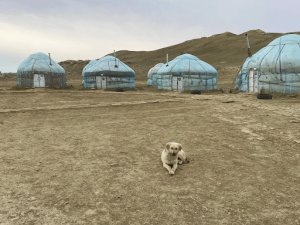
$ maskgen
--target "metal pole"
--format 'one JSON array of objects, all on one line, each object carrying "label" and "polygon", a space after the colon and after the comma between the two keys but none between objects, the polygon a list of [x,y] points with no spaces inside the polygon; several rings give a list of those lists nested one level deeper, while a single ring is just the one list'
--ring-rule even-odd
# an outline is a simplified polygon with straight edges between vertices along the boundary
[{"label": "metal pole", "polygon": [[115,49],[114,51],[115,63],[115,68],[117,68],[116,55]]},{"label": "metal pole", "polygon": [[49,55],[50,65],[52,65],[51,62],[51,58],[50,53],[48,53]]},{"label": "metal pole", "polygon": [[167,65],[165,66],[168,66],[168,52],[166,55]]},{"label": "metal pole", "polygon": [[252,55],[251,51],[250,50],[250,46],[248,36],[249,35],[245,34],[246,36],[247,41],[248,53],[248,57],[251,57]]}]

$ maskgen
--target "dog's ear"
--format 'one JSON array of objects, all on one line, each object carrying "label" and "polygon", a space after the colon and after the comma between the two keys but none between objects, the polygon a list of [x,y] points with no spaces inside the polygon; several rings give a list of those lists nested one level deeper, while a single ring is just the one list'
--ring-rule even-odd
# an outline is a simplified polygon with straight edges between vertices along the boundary
[{"label": "dog's ear", "polygon": [[166,149],[170,150],[169,149],[171,144],[169,141],[166,145]]},{"label": "dog's ear", "polygon": [[178,146],[180,152],[182,149],[182,145],[180,144]]}]

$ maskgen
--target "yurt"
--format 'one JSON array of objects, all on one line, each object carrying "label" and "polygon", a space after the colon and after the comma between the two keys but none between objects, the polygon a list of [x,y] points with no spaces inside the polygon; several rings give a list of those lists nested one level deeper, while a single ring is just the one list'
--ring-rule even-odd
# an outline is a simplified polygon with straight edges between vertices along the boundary
[{"label": "yurt", "polygon": [[216,69],[207,63],[190,54],[184,54],[177,57],[173,60],[165,64],[157,71],[157,75],[153,75],[152,86],[158,87],[158,89],[164,89],[176,91],[201,90],[217,90],[217,85],[218,73]]},{"label": "yurt", "polygon": [[134,71],[128,66],[122,62],[118,58],[111,56],[106,56],[100,59],[91,61],[84,69],[82,73],[83,77],[83,84],[85,88],[94,88],[98,89],[115,88],[132,88],[136,86],[135,78],[136,76]]},{"label": "yurt", "polygon": [[20,86],[40,87],[55,86],[67,86],[65,70],[56,62],[52,59],[51,59],[50,55],[47,55],[43,53],[39,52],[31,55],[25,60],[20,64],[17,70],[17,76],[18,80],[17,85]]},{"label": "yurt", "polygon": [[148,71],[148,78],[147,85],[152,85],[153,74],[154,75],[156,75],[159,68],[160,68],[165,64],[161,63],[159,63],[157,64]]},{"label": "yurt", "polygon": [[300,35],[294,34],[288,34],[290,35],[285,35],[274,40],[255,54],[246,59],[236,79],[236,88],[242,91],[251,92],[255,93],[260,91],[265,92],[296,94],[300,94]]}]

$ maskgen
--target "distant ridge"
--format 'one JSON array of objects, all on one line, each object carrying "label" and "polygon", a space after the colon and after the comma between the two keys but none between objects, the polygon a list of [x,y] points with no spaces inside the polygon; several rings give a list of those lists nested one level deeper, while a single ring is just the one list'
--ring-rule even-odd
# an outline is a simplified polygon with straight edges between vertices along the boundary
[{"label": "distant ridge", "polygon": [[[245,35],[247,33],[249,37],[251,51],[253,54],[277,38],[287,33],[267,33],[259,29],[256,30],[250,30],[241,34],[236,34],[229,32],[222,33],[213,35],[209,37],[203,37],[186,41],[181,43],[152,51],[137,51],[121,50],[116,52],[118,58],[133,69],[136,72],[137,80],[147,80],[147,74],[150,68],[151,68],[158,63],[165,63],[167,54],[168,52],[170,61],[179,55],[184,53],[188,53],[196,56],[200,59],[212,65],[218,70],[220,83],[221,83],[223,78],[227,83],[225,84],[231,83],[237,73],[237,70],[247,57],[247,47]],[[66,70],[67,78],[71,77],[75,79],[79,79],[82,78],[81,74],[83,67],[91,60],[80,60],[76,61],[69,60],[58,63]],[[290,33],[300,34],[300,32],[292,32]],[[111,53],[107,55],[114,55]]]}]

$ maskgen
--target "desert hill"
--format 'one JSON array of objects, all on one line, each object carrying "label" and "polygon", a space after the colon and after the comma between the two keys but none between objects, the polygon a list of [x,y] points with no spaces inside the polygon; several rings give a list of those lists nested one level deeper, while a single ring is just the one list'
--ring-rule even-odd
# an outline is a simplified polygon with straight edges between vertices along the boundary
[{"label": "desert hill", "polygon": [[[219,74],[218,87],[228,87],[233,82],[239,68],[247,57],[247,47],[245,34],[248,33],[252,55],[272,41],[272,40],[286,34],[282,33],[267,33],[261,30],[251,30],[249,31],[238,35],[228,32],[218,34],[208,37],[204,37],[183,42],[179,44],[152,51],[132,51],[122,50],[116,52],[118,58],[132,68],[136,73],[136,79],[142,81],[146,81],[148,71],[156,64],[161,62],[166,63],[166,54],[169,53],[169,61],[170,61],[179,55],[185,53],[189,53],[210,64],[218,70]],[[85,65],[89,63],[90,60],[80,60],[76,61],[70,60],[59,62],[59,64],[66,70],[67,75],[67,79],[82,79],[82,71]],[[300,32],[295,32],[296,34],[300,34]]]}]

